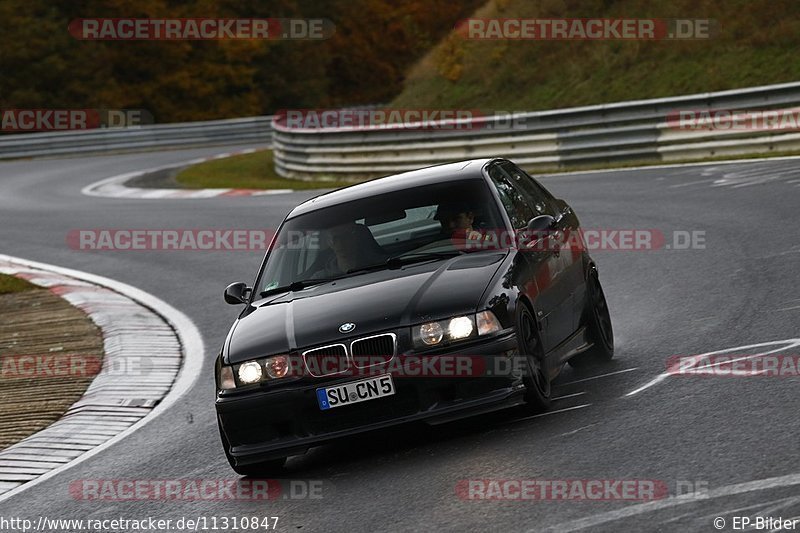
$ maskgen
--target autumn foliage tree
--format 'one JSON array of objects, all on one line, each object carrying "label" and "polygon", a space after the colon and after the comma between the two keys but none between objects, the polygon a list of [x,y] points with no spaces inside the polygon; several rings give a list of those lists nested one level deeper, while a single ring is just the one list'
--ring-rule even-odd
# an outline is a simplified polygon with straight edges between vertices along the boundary
[{"label": "autumn foliage tree", "polygon": [[[332,0],[325,2],[306,0],[200,0],[186,3],[168,0],[77,0],[66,2],[43,0],[7,0],[0,4],[0,108],[54,108],[147,109],[159,123],[267,114],[283,108],[343,106],[387,102],[401,91],[405,71],[454,26],[458,19],[467,16],[483,1],[412,0],[400,3],[390,0]],[[335,24],[335,33],[327,40],[111,41],[83,41],[73,38],[66,28],[72,19],[97,17],[154,18],[251,18],[272,17],[327,18]]]}]

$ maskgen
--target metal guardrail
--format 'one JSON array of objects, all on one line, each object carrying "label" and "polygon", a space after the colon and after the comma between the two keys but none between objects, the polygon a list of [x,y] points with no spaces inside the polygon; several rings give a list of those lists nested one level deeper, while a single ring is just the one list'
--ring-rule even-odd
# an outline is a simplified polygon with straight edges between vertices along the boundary
[{"label": "metal guardrail", "polygon": [[299,129],[277,122],[273,124],[273,144],[276,172],[284,177],[310,179],[326,176],[345,177],[366,177],[414,169],[423,166],[470,158],[497,156],[512,157],[515,161],[532,170],[547,170],[585,164],[684,160],[800,149],[800,131],[715,130],[679,130],[666,121],[669,113],[684,110],[757,110],[782,109],[800,106],[800,82],[709,93],[517,114],[513,115],[514,127],[507,125],[507,117],[480,117],[470,120],[465,128],[413,129],[406,127]]},{"label": "metal guardrail", "polygon": [[259,143],[274,147],[276,172],[281,176],[304,179],[324,177],[361,177],[387,174],[460,159],[506,155],[532,170],[546,170],[586,164],[704,159],[709,157],[767,153],[800,149],[800,131],[714,130],[679,130],[666,123],[667,114],[680,110],[754,110],[785,109],[800,105],[800,81],[783,84],[709,93],[513,114],[514,127],[507,126],[508,117],[476,117],[462,129],[353,128],[292,129],[268,116],[224,120],[77,131],[0,135],[0,159],[95,153],[110,153],[201,146]]},{"label": "metal guardrail", "polygon": [[199,122],[182,123],[73,131],[0,135],[0,159],[52,156],[70,154],[113,153],[198,146],[205,146],[256,143],[270,144],[272,133],[272,116],[253,117]]}]

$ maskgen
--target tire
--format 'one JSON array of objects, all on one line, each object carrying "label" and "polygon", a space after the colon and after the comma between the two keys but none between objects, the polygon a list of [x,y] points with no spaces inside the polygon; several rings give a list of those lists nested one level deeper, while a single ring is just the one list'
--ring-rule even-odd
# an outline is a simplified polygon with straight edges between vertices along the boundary
[{"label": "tire", "polygon": [[245,465],[236,465],[235,459],[229,452],[230,446],[222,430],[221,426],[218,421],[220,436],[226,457],[232,469],[239,475],[251,477],[265,477],[274,475],[280,473],[285,465],[287,458],[285,457],[262,462]]},{"label": "tire", "polygon": [[614,355],[614,344],[613,329],[607,303],[596,268],[591,267],[587,281],[587,306],[584,312],[588,333],[588,337],[592,345],[588,350],[575,356],[568,361],[572,367],[579,368],[584,367],[594,363],[610,361]]},{"label": "tire", "polygon": [[528,307],[521,302],[518,306],[516,326],[516,332],[519,354],[525,358],[527,370],[523,379],[526,388],[525,397],[527,410],[536,413],[546,411],[551,406],[551,386],[549,376],[544,366],[544,355],[539,337],[537,323]]}]

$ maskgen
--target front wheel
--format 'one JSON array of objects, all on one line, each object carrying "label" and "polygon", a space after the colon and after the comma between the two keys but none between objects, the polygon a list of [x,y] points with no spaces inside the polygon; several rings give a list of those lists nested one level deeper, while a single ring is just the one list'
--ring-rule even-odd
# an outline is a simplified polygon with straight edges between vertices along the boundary
[{"label": "front wheel", "polygon": [[569,360],[570,365],[576,368],[586,366],[594,362],[608,362],[614,357],[614,342],[613,331],[607,302],[599,280],[599,276],[596,269],[592,268],[589,274],[587,282],[587,307],[584,313],[587,323],[588,337],[592,345],[588,350],[574,357]]},{"label": "front wheel", "polygon": [[549,376],[545,364],[543,348],[539,339],[537,324],[531,312],[524,304],[520,303],[518,308],[516,330],[519,353],[525,358],[527,370],[523,380],[526,387],[525,398],[528,409],[533,412],[541,412],[547,410],[551,403],[551,386]]}]

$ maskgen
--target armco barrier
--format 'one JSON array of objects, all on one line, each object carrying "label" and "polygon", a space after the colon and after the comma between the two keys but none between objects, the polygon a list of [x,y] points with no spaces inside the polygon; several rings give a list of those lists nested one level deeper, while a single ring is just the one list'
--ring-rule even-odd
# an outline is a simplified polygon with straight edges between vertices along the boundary
[{"label": "armco barrier", "polygon": [[673,129],[666,121],[668,113],[679,110],[753,110],[784,109],[800,106],[800,81],[783,84],[709,93],[515,114],[513,129],[492,116],[472,119],[467,129],[337,128],[313,129],[292,129],[272,121],[273,116],[266,116],[213,121],[77,131],[0,135],[0,159],[95,153],[111,153],[187,147],[254,143],[274,147],[276,171],[282,176],[304,179],[323,177],[360,177],[386,174],[454,160],[497,155],[511,157],[529,169],[549,169],[600,163],[691,160],[712,157],[800,150],[800,131],[710,130],[693,131]]},{"label": "armco barrier", "polygon": [[709,93],[545,111],[514,114],[514,127],[507,126],[507,118],[482,117],[469,120],[470,127],[459,129],[411,129],[402,127],[297,129],[278,123],[273,124],[273,145],[276,172],[285,177],[308,179],[328,176],[343,177],[365,177],[397,172],[460,159],[494,156],[506,156],[533,170],[561,168],[584,164],[688,160],[712,157],[787,151],[800,149],[800,131],[712,130],[679,130],[667,123],[668,113],[682,110],[753,110],[786,109],[800,105],[800,82]]},{"label": "armco barrier", "polygon": [[0,159],[52,156],[69,154],[112,153],[201,146],[259,143],[270,146],[272,131],[272,116],[267,116],[223,120],[116,128],[6,135],[0,135]]}]

